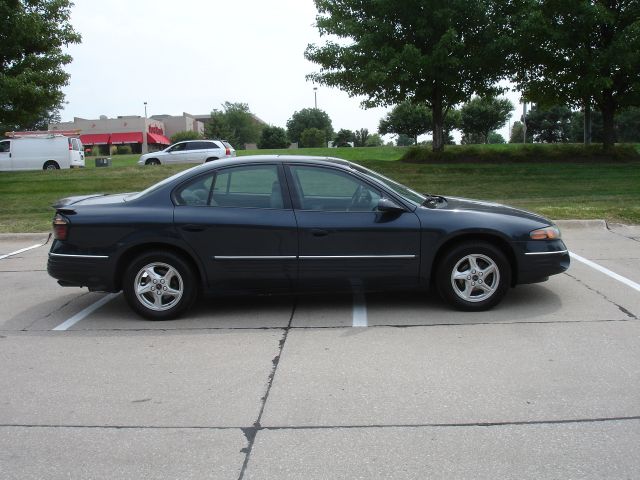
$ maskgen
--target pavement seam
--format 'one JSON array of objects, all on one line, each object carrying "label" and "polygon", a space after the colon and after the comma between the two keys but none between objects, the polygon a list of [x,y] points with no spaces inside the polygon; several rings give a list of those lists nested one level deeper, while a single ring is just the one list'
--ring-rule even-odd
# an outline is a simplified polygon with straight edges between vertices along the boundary
[{"label": "pavement seam", "polygon": [[592,287],[583,281],[576,277],[566,272],[564,274],[571,278],[575,281],[579,283],[589,290],[599,295],[606,301],[615,306],[623,313],[629,318],[634,320],[638,320],[638,317],[633,313],[624,307],[617,303],[612,300],[603,293],[596,289]]},{"label": "pavement seam", "polygon": [[232,426],[155,426],[133,425],[90,425],[20,424],[0,424],[0,428],[61,428],[96,429],[120,429],[124,430],[137,429],[176,430],[218,430],[225,431],[240,430],[244,431],[255,427],[256,431],[316,430],[361,429],[420,428],[453,428],[486,427],[521,426],[579,424],[631,421],[640,421],[640,415],[635,416],[603,417],[575,419],[543,420],[491,422],[436,423],[410,424],[380,424],[358,425],[323,425],[289,426],[246,427]]},{"label": "pavement seam", "polygon": [[[169,333],[173,332],[242,331],[263,331],[282,330],[287,328],[290,330],[311,330],[350,329],[354,327],[345,325],[327,326],[319,326],[296,326],[284,327],[280,326],[266,327],[195,327],[191,328],[187,327],[177,328],[105,328],[77,329],[69,331],[75,333],[98,332],[156,332]],[[483,322],[416,324],[383,324],[369,325],[368,328],[409,328],[455,326],[457,327],[493,325],[493,326],[508,325],[565,324],[602,323],[623,322],[627,322],[638,319],[634,316],[623,307],[623,312],[630,318],[579,320],[519,321],[505,322]],[[0,328],[0,332],[12,333],[11,332],[19,333],[23,332],[34,333],[50,332],[50,329],[8,330]]]},{"label": "pavement seam", "polygon": [[295,297],[288,325],[284,329],[283,335],[279,343],[279,347],[278,354],[272,360],[272,369],[269,376],[265,393],[261,400],[261,407],[257,418],[252,427],[241,429],[248,442],[247,447],[240,451],[246,454],[238,479],[239,480],[243,479],[247,468],[258,431],[262,430],[261,421],[269,395],[272,386],[289,332],[290,331],[297,306],[298,298]]},{"label": "pavement seam", "polygon": [[605,220],[605,227],[607,231],[611,233],[620,237],[640,243],[640,238],[632,237],[630,237],[616,231],[610,227],[609,223]]}]

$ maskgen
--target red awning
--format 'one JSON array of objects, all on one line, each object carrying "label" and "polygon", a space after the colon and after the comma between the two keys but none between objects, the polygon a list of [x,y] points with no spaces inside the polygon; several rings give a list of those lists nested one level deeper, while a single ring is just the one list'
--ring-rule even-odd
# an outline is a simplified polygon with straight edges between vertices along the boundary
[{"label": "red awning", "polygon": [[109,144],[110,134],[84,134],[80,136],[81,142],[85,145],[105,145]]},{"label": "red awning", "polygon": [[152,133],[147,133],[147,143],[149,144],[153,144],[170,145],[170,142],[171,143],[169,139],[163,135],[156,134]]},{"label": "red awning", "polygon": [[123,133],[111,133],[111,144],[118,144],[143,143],[143,136],[142,132],[127,132]]}]

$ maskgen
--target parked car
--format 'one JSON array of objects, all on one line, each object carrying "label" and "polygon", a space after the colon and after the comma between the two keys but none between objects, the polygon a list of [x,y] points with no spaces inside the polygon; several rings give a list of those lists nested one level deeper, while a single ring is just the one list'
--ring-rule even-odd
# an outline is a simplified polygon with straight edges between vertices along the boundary
[{"label": "parked car", "polygon": [[485,310],[496,305],[512,285],[542,281],[567,269],[571,260],[558,228],[552,222],[536,214],[493,203],[419,193],[359,165],[338,159],[294,156],[252,156],[204,164],[181,172],[137,194],[93,195],[66,198],[57,203],[53,222],[54,240],[49,253],[48,272],[63,286],[86,286],[93,291],[123,292],[130,306],[143,317],[156,320],[174,318],[186,310],[201,292],[213,294],[350,291],[355,288],[367,290],[424,289],[434,282],[442,297],[452,306],[467,311]]},{"label": "parked car", "polygon": [[180,164],[189,163],[202,163],[236,156],[236,151],[229,143],[224,140],[189,140],[175,143],[163,150],[142,155],[137,163],[141,165]]},{"label": "parked car", "polygon": [[0,171],[23,170],[54,170],[63,168],[84,167],[85,161],[83,146],[79,138],[73,138],[60,135],[34,135],[0,140]]}]

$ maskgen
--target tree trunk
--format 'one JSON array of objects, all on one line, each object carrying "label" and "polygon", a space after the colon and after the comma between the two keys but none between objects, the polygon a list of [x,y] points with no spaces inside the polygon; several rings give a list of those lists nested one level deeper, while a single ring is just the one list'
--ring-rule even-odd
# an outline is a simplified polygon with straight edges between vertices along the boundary
[{"label": "tree trunk", "polygon": [[584,107],[584,145],[591,145],[591,105],[590,100],[585,100]]},{"label": "tree trunk", "polygon": [[603,119],[603,146],[605,150],[609,150],[613,149],[615,142],[615,130],[614,126],[615,104],[611,91],[605,91],[603,94],[603,99],[600,105]]},{"label": "tree trunk", "polygon": [[442,103],[442,99],[436,94],[432,102],[433,126],[433,137],[432,150],[435,152],[440,152],[444,150],[444,116]]}]

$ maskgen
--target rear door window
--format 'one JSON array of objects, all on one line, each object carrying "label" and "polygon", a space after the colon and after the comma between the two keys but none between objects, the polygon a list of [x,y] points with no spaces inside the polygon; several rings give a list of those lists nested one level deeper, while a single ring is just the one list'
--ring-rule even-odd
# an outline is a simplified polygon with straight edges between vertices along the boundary
[{"label": "rear door window", "polygon": [[215,179],[212,198],[212,205],[227,207],[252,208],[284,208],[284,203],[277,165],[260,165],[256,166],[244,166],[225,169],[220,171]]},{"label": "rear door window", "polygon": [[177,205],[246,208],[285,208],[277,165],[258,165],[250,166],[233,167],[199,177],[177,190],[174,196]]},{"label": "rear door window", "polygon": [[9,153],[10,151],[10,141],[8,140],[4,140],[6,141],[0,141],[0,153]]}]

